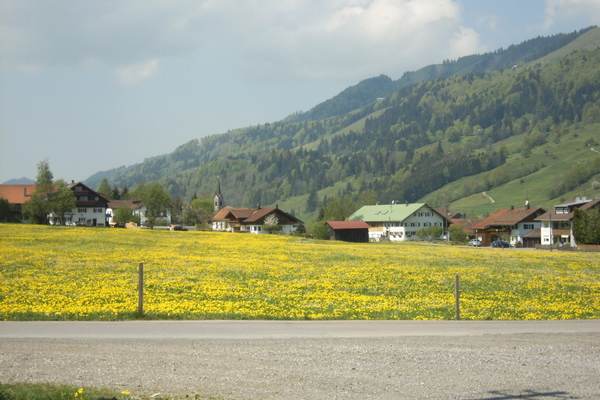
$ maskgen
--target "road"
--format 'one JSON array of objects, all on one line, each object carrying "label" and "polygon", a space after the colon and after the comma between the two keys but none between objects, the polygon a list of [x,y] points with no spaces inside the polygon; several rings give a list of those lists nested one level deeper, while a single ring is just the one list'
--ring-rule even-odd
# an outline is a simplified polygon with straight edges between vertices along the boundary
[{"label": "road", "polygon": [[521,334],[600,333],[600,320],[554,321],[212,321],[130,321],[108,322],[87,321],[75,322],[38,321],[34,322],[0,322],[0,338],[57,339],[279,339],[302,338],[373,338],[417,336],[457,336]]},{"label": "road", "polygon": [[164,398],[182,398],[199,393],[205,398],[232,400],[280,399],[287,400],[375,399],[379,400],[426,399],[470,400],[553,399],[600,399],[600,320],[575,321],[171,321],[73,322],[0,322],[0,382],[50,382],[75,386],[107,387],[147,396],[158,393]]}]

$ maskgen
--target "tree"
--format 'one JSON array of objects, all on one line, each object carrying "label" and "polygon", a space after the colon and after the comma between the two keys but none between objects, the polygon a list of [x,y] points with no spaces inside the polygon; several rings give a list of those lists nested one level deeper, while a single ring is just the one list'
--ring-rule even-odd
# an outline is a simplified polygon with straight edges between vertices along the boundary
[{"label": "tree", "polygon": [[182,219],[185,225],[191,225],[197,225],[196,226],[205,224],[209,222],[213,211],[212,199],[205,197],[199,198],[195,197],[189,204],[185,205],[182,211]]},{"label": "tree", "polygon": [[53,213],[59,217],[60,225],[64,224],[65,220],[65,214],[73,210],[76,206],[76,197],[73,191],[69,188],[64,180],[59,180],[54,183],[56,189],[49,195],[49,200],[51,207]]},{"label": "tree", "polygon": [[96,191],[110,198],[111,199],[115,199],[112,195],[112,190],[107,178],[105,176],[101,181]]},{"label": "tree", "polygon": [[10,215],[11,207],[9,202],[7,199],[0,197],[0,221],[4,221],[7,222],[11,220]]},{"label": "tree", "polygon": [[311,190],[307,199],[306,206],[306,212],[313,212],[317,210],[318,206],[318,198],[316,190],[312,189],[314,190]]},{"label": "tree", "polygon": [[157,218],[166,214],[170,210],[171,204],[170,195],[164,188],[162,184],[158,182],[155,182],[148,185],[141,198],[146,208],[146,212],[147,224],[150,229],[153,229]]},{"label": "tree", "polygon": [[118,207],[115,211],[115,213],[113,219],[118,222],[125,223],[123,224],[130,222],[134,220],[133,210],[130,206],[124,205],[125,206]]},{"label": "tree", "polygon": [[581,244],[600,244],[600,211],[592,209],[588,210],[581,210],[576,208],[574,209],[573,226],[573,233],[577,242]]},{"label": "tree", "polygon": [[34,193],[29,197],[31,198],[23,204],[23,214],[29,217],[32,223],[44,224],[48,222],[48,216],[52,210],[52,206],[50,203],[50,196],[55,187],[52,182],[53,178],[53,175],[49,167],[47,159],[39,162],[37,166],[38,171],[35,184],[36,188]]},{"label": "tree", "polygon": [[419,238],[424,239],[431,240],[438,239],[442,236],[443,232],[443,228],[439,226],[428,226],[430,227],[425,227],[418,230],[416,233]]},{"label": "tree", "polygon": [[266,232],[272,233],[277,232],[282,230],[282,226],[279,225],[279,221],[278,217],[274,214],[270,214],[265,218],[263,228]]},{"label": "tree", "polygon": [[458,225],[452,224],[448,229],[450,233],[450,237],[452,241],[459,242],[466,242],[468,237],[467,233],[464,230],[464,225]]}]

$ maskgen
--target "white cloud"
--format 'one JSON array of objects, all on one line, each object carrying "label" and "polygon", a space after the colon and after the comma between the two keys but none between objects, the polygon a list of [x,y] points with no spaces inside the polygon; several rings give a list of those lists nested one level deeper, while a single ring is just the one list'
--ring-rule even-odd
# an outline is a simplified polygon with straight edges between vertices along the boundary
[{"label": "white cloud", "polygon": [[122,85],[127,86],[131,86],[136,84],[140,82],[141,80],[149,78],[158,72],[158,65],[159,61],[155,59],[146,63],[142,63],[126,66],[120,67],[116,69],[116,74],[118,78]]},{"label": "white cloud", "polygon": [[381,73],[397,75],[408,69],[418,68],[445,58],[454,58],[482,50],[475,31],[461,27],[458,5],[449,0],[388,0],[354,1],[335,1],[338,6],[298,27],[273,26],[267,28],[251,40],[246,40],[243,56],[253,73],[268,75],[292,75],[310,79],[321,78],[355,79]]},{"label": "white cloud", "polygon": [[558,22],[562,19],[578,15],[586,15],[592,25],[600,23],[600,1],[596,0],[545,0],[546,6],[545,12],[546,17],[543,28],[548,29]]},{"label": "white cloud", "polygon": [[334,78],[354,79],[381,73],[396,74],[447,58],[454,58],[482,50],[476,32],[460,26],[460,7],[452,0],[258,0],[254,1],[218,0],[175,0],[167,2],[156,0],[135,0],[114,2],[59,0],[52,2],[41,2],[33,0],[7,0],[2,5],[3,18],[0,33],[3,63],[17,66],[25,70],[37,70],[48,67],[100,65],[112,68],[122,84],[131,85],[156,74],[159,62],[170,57],[185,57],[197,53],[212,57],[225,56],[238,64],[237,69],[255,76],[270,77],[274,75],[309,79]]}]

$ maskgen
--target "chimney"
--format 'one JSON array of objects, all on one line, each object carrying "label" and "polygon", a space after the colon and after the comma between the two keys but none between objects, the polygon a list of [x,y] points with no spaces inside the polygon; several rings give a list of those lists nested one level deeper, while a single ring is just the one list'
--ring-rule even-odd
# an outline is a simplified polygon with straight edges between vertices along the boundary
[{"label": "chimney", "polygon": [[511,206],[511,210],[514,210],[514,206],[512,204]]}]

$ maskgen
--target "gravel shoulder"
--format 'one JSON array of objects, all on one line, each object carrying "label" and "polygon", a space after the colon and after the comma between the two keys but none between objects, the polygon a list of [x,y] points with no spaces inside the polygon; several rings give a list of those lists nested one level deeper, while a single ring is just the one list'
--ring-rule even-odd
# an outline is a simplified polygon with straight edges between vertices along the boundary
[{"label": "gravel shoulder", "polygon": [[303,334],[296,337],[235,339],[195,338],[21,338],[4,334],[0,323],[0,382],[50,382],[86,386],[108,387],[140,394],[189,394],[194,393],[226,399],[493,399],[600,399],[600,333],[595,329],[589,332],[491,333],[464,335],[417,335],[379,336],[372,334],[359,337],[312,337]]}]

